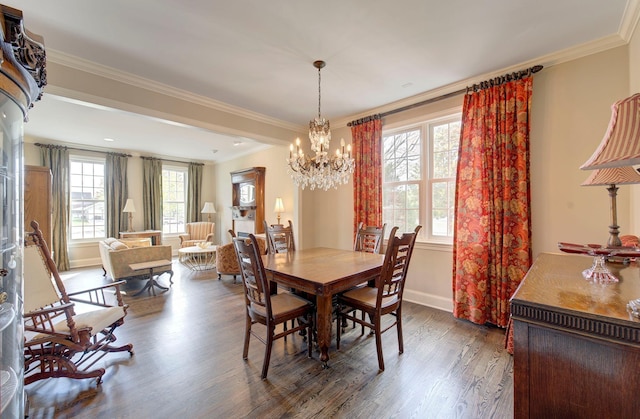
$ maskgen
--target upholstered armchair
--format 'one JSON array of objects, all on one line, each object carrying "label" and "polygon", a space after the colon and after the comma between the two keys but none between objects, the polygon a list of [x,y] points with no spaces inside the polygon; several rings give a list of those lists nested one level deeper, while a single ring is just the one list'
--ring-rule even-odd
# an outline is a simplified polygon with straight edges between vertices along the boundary
[{"label": "upholstered armchair", "polygon": [[186,233],[179,235],[181,247],[195,246],[199,242],[213,242],[215,231],[215,223],[209,222],[194,222],[185,224]]},{"label": "upholstered armchair", "polygon": [[[221,279],[221,275],[233,275],[234,280],[234,284],[237,276],[241,274],[237,256],[232,242],[217,247],[216,254],[216,268],[219,280]],[[263,237],[256,237],[261,254],[266,254],[267,244]],[[235,236],[232,230],[229,230],[231,237]]]}]

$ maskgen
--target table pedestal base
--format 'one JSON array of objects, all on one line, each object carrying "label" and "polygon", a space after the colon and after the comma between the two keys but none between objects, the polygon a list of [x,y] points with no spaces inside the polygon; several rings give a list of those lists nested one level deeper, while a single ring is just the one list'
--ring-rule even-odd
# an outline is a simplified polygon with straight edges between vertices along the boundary
[{"label": "table pedestal base", "polygon": [[158,261],[153,261],[131,264],[130,268],[135,271],[149,270],[149,278],[144,286],[141,290],[134,294],[134,296],[140,295],[144,290],[150,290],[155,297],[155,287],[159,288],[166,292],[170,288],[160,285],[153,276],[158,276],[166,272],[170,273],[170,279],[169,277],[170,284],[173,284],[172,278],[173,276],[173,270],[169,269],[164,269],[160,272],[154,275],[154,269],[165,268],[163,267],[171,266],[172,262],[168,260],[156,260]]}]

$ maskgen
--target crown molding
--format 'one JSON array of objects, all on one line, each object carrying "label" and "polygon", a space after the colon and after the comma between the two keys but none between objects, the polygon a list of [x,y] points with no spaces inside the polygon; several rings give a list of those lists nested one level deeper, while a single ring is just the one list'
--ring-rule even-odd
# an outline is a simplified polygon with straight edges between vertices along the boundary
[{"label": "crown molding", "polygon": [[[463,80],[406,98],[357,114],[332,121],[333,127],[343,127],[352,121],[370,115],[384,112],[410,105],[463,89],[476,83],[538,64],[548,67],[577,59],[613,48],[628,44],[640,20],[640,0],[628,0],[619,29],[618,33],[593,41],[559,51],[508,67]],[[205,107],[228,113],[255,121],[294,131],[305,131],[306,127],[277,119],[255,112],[157,82],[74,56],[57,50],[47,49],[47,59],[52,62],[89,73],[169,96]]]},{"label": "crown molding", "polygon": [[618,32],[627,44],[631,39],[640,19],[640,0],[628,0]]},{"label": "crown molding", "polygon": [[[511,66],[463,80],[435,89],[375,108],[352,116],[339,119],[333,121],[333,127],[339,127],[346,126],[347,123],[367,116],[385,112],[400,108],[465,89],[474,84],[506,74],[522,70],[537,65],[542,65],[545,67],[549,67],[621,46],[628,44],[620,35],[614,34],[594,41],[559,51]],[[637,4],[640,0],[632,0]]]},{"label": "crown molding", "polygon": [[57,50],[47,49],[47,60],[51,62],[112,80],[172,97],[212,109],[259,122],[294,131],[302,131],[305,127],[284,121],[213,99],[177,88],[110,67],[106,66],[75,56]]}]

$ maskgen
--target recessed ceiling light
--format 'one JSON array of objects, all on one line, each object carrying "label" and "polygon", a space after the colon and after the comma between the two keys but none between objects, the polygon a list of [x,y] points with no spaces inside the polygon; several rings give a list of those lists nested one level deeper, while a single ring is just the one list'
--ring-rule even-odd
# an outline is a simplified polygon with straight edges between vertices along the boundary
[{"label": "recessed ceiling light", "polygon": [[238,146],[242,144],[242,141],[238,140],[234,140],[233,144],[234,146]]},{"label": "recessed ceiling light", "polygon": [[110,138],[104,138],[104,141],[111,142],[115,141],[114,139]]},{"label": "recessed ceiling light", "polygon": [[407,88],[412,86],[413,84],[412,82],[408,82],[404,84],[400,87],[404,88]]}]

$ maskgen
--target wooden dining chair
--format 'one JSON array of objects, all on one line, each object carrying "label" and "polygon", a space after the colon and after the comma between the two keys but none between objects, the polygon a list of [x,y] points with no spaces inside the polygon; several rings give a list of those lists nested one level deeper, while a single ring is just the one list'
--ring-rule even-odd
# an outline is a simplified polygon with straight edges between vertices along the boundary
[{"label": "wooden dining chair", "polygon": [[288,227],[280,224],[270,225],[264,220],[264,228],[267,241],[267,251],[269,254],[284,253],[295,250],[295,244],[293,232],[293,228],[291,220],[288,220]]},{"label": "wooden dining chair", "polygon": [[[306,330],[306,336],[312,336],[314,308],[311,302],[291,293],[282,293],[271,295],[269,284],[261,257],[258,243],[254,235],[250,234],[248,238],[234,238],[233,242],[241,272],[245,297],[246,323],[243,355],[243,359],[247,361],[248,356],[250,336],[254,336],[266,345],[261,378],[266,379],[274,340],[283,338],[297,331]],[[254,331],[251,326],[257,323],[266,325],[266,339]],[[284,326],[288,320],[299,320],[299,325],[288,329]],[[308,357],[312,357],[312,341],[308,339]],[[283,331],[276,333],[276,326],[283,324]],[[304,336],[302,340],[307,340]]]},{"label": "wooden dining chair", "polygon": [[[339,350],[341,335],[344,331],[343,320],[349,320],[367,327],[373,331],[375,336],[379,370],[384,371],[381,334],[396,325],[398,339],[399,353],[403,353],[402,319],[401,315],[403,291],[409,265],[418,232],[422,226],[417,226],[413,232],[405,233],[400,237],[395,237],[398,227],[394,227],[391,231],[380,276],[376,280],[376,287],[360,287],[338,295],[337,303],[338,307],[337,336],[336,345]],[[382,329],[381,320],[386,314],[395,317],[393,322]],[[358,318],[357,311],[367,314],[368,322],[364,316]]]},{"label": "wooden dining chair", "polygon": [[[367,226],[365,227],[363,222],[360,222],[358,226],[354,239],[354,251],[360,251],[370,253],[381,253],[386,224],[385,222],[381,227],[375,226]],[[375,287],[375,278],[368,281],[368,286]],[[333,303],[337,310],[337,296],[335,296]],[[346,319],[342,319],[343,327],[347,326]],[[364,320],[365,313],[361,312],[362,318]],[[364,326],[362,326],[363,332],[364,334]]]},{"label": "wooden dining chair", "polygon": [[380,227],[376,226],[363,226],[363,222],[360,222],[357,229],[354,240],[354,250],[372,253],[381,253],[386,223]]}]

